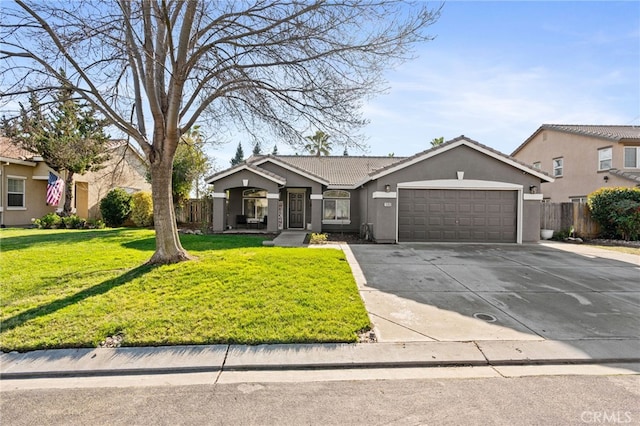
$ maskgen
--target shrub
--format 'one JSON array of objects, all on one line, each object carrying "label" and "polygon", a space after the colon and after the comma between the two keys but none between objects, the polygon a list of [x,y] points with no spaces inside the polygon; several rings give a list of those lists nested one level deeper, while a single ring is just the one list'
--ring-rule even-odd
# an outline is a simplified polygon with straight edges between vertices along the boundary
[{"label": "shrub", "polygon": [[89,229],[101,229],[105,228],[105,224],[103,220],[99,219],[90,219],[86,222],[85,227]]},{"label": "shrub", "polygon": [[312,233],[310,239],[310,243],[313,244],[321,244],[327,242],[329,236],[325,233]]},{"label": "shrub", "polygon": [[83,229],[85,226],[86,221],[78,216],[76,215],[72,215],[64,217],[61,218],[63,227],[69,229]]},{"label": "shrub", "polygon": [[621,200],[612,204],[612,208],[609,214],[609,220],[616,228],[616,232],[625,240],[638,240],[640,233],[640,202],[629,200]]},{"label": "shrub", "polygon": [[636,188],[602,188],[589,194],[587,201],[593,218],[601,226],[601,236],[608,238],[638,238],[638,227],[640,227],[640,214],[637,210],[640,202],[640,189]]},{"label": "shrub", "polygon": [[131,211],[131,195],[127,193],[124,189],[117,188],[110,191],[100,202],[100,211],[107,226],[114,227],[121,226],[127,218]]},{"label": "shrub", "polygon": [[132,195],[132,208],[130,217],[136,226],[141,227],[146,227],[153,224],[153,205],[151,192],[138,192]]},{"label": "shrub", "polygon": [[34,223],[38,228],[43,229],[51,229],[60,227],[62,224],[62,218],[56,213],[51,212],[47,214],[41,218],[34,221]]}]

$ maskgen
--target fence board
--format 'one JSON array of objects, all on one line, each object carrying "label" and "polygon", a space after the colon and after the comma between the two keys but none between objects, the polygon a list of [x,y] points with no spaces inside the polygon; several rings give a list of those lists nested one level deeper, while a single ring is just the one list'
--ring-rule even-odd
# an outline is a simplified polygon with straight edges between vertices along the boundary
[{"label": "fence board", "polygon": [[198,224],[208,224],[212,222],[213,218],[213,204],[211,199],[190,199],[185,202],[183,206],[176,208],[176,222],[187,224],[193,223]]},{"label": "fence board", "polygon": [[587,203],[541,203],[540,225],[542,229],[553,229],[555,232],[568,231],[573,227],[576,236],[587,238],[595,238],[599,233],[599,226],[592,218]]}]

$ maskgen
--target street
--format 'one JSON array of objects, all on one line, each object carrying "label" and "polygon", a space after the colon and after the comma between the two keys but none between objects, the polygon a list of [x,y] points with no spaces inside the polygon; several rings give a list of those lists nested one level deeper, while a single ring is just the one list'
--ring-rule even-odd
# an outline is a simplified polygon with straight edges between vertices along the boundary
[{"label": "street", "polygon": [[334,424],[399,425],[440,424],[490,425],[546,424],[640,424],[640,378],[636,375],[624,376],[556,376],[441,379],[314,381],[294,383],[264,382],[153,386],[95,387],[54,389],[9,390],[3,383],[0,420],[4,425],[113,424],[166,425],[236,424],[241,425]]}]

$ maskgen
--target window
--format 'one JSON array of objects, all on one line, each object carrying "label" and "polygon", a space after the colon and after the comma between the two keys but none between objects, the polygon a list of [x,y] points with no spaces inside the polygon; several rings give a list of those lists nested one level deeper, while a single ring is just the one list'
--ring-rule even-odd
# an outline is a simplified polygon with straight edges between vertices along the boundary
[{"label": "window", "polygon": [[598,170],[606,170],[611,169],[612,165],[612,147],[600,149],[598,151]]},{"label": "window", "polygon": [[350,223],[350,193],[346,191],[336,190],[328,190],[323,193],[323,223],[331,224],[332,223]]},{"label": "window", "polygon": [[562,177],[563,175],[563,158],[558,158],[553,160],[553,176],[556,177]]},{"label": "window", "polygon": [[243,213],[247,219],[251,219],[261,221],[268,213],[268,208],[267,191],[258,189],[249,189],[243,191]]},{"label": "window", "polygon": [[640,147],[624,147],[624,168],[640,168]]},{"label": "window", "polygon": [[541,162],[539,161],[533,163],[533,168],[539,170],[541,170]]},{"label": "window", "polygon": [[8,177],[7,200],[7,207],[21,208],[25,208],[25,178],[17,177]]}]

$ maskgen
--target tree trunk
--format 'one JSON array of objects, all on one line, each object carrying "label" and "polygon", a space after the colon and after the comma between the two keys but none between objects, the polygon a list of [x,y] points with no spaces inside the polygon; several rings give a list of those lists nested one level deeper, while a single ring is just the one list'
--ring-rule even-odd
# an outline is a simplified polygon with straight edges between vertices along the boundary
[{"label": "tree trunk", "polygon": [[74,173],[70,171],[66,171],[65,184],[65,191],[64,204],[63,209],[61,215],[64,216],[70,216],[72,207],[72,199],[73,179]]},{"label": "tree trunk", "polygon": [[172,196],[172,187],[171,183],[172,175],[172,162],[162,159],[155,164],[150,168],[153,199],[154,225],[156,237],[156,251],[148,263],[151,264],[165,264],[176,263],[191,259],[188,253],[183,248],[179,239]]}]

